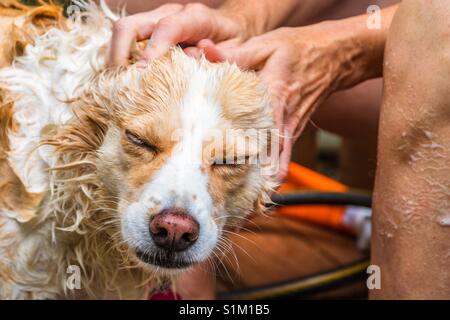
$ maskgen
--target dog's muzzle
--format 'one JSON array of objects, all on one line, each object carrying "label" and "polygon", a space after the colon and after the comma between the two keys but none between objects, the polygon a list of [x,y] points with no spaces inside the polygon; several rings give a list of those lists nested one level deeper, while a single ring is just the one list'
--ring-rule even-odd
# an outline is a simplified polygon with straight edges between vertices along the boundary
[{"label": "dog's muzzle", "polygon": [[149,225],[149,232],[157,249],[150,253],[137,252],[137,256],[144,262],[159,266],[166,268],[183,268],[188,267],[191,263],[186,260],[181,258],[183,252],[192,246],[197,240],[199,236],[200,227],[197,221],[183,209],[179,208],[163,209],[161,212],[151,217]]}]

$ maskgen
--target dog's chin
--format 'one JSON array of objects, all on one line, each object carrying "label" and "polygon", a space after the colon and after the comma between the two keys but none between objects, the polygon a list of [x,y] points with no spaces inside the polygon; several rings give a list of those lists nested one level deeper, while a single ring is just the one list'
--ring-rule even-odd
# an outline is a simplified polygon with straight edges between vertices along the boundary
[{"label": "dog's chin", "polygon": [[187,260],[180,257],[175,253],[171,254],[171,253],[156,252],[151,254],[140,252],[142,251],[136,250],[136,257],[142,262],[152,269],[156,269],[160,272],[174,274],[185,270],[189,268],[193,265],[193,262]]}]

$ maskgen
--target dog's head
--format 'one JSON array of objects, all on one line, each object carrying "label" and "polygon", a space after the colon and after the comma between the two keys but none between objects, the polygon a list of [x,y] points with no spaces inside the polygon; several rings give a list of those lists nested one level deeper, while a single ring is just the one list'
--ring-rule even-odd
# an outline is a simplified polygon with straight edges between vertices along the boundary
[{"label": "dog's head", "polygon": [[[208,258],[217,245],[225,230],[238,225],[246,215],[262,210],[273,182],[271,169],[274,161],[270,156],[277,153],[278,142],[276,138],[270,105],[265,91],[254,74],[240,71],[237,67],[227,64],[211,64],[203,59],[197,60],[188,57],[178,49],[174,49],[168,55],[151,63],[147,68],[139,69],[134,66],[118,70],[106,70],[96,77],[88,91],[88,97],[83,100],[91,123],[97,122],[94,110],[106,110],[107,118],[101,127],[102,135],[95,153],[97,174],[110,196],[117,200],[116,214],[120,227],[121,239],[139,261],[166,271],[182,269]],[[86,126],[81,119],[81,125],[92,129],[93,125]]]}]

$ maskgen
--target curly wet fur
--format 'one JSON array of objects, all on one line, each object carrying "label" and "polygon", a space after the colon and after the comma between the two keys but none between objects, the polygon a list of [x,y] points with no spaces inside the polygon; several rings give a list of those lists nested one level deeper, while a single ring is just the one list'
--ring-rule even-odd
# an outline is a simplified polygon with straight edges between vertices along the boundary
[{"label": "curly wet fur", "polygon": [[[87,18],[68,25],[55,9],[17,8],[24,11],[26,19],[16,20],[14,26],[22,35],[19,42],[26,48],[23,55],[14,50],[14,65],[0,72],[0,121],[2,125],[0,132],[0,231],[0,298],[144,298],[150,285],[154,287],[162,285],[166,278],[134,259],[120,233],[120,220],[117,210],[119,198],[114,190],[115,181],[106,181],[100,177],[101,170],[110,170],[99,165],[98,151],[108,130],[119,127],[125,118],[136,117],[150,106],[157,108],[177,101],[183,94],[186,84],[182,81],[183,65],[191,63],[176,49],[141,72],[134,65],[109,70],[104,68],[106,45],[110,37],[111,23],[93,4],[78,3],[87,10],[82,14]],[[253,74],[244,74],[232,65],[212,65],[203,59],[198,62],[202,68],[215,68],[223,81],[218,90],[224,107],[223,116],[232,120],[236,128],[273,128],[273,123],[264,91]],[[245,181],[234,173],[215,173],[218,186],[210,188],[216,202],[224,202],[230,214],[238,221],[250,211],[263,212],[268,198],[268,194],[274,186],[273,180],[267,176],[257,182]],[[84,290],[67,290],[67,268],[71,265],[81,266]],[[50,112],[46,121],[27,123],[30,112]],[[26,77],[38,75],[48,81],[44,86]],[[79,67],[69,65],[65,57],[74,57],[82,62]],[[38,23],[34,16],[45,11],[45,23]],[[232,196],[223,194],[228,185],[235,189]],[[243,112],[241,107],[252,104],[254,108]],[[242,96],[254,101],[242,101]]]}]

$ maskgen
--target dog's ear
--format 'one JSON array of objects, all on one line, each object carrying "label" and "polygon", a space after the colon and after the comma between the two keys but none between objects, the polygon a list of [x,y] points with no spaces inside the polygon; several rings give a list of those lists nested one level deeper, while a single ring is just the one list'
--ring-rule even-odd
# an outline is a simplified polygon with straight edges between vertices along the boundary
[{"label": "dog's ear", "polygon": [[40,193],[32,193],[27,190],[23,182],[14,171],[8,160],[8,153],[10,150],[8,133],[15,130],[17,126],[13,119],[14,104],[12,99],[8,99],[4,90],[0,89],[0,177],[0,209],[6,209],[6,214],[9,218],[13,218],[19,222],[26,222],[35,217],[36,209],[44,196]]},{"label": "dog's ear", "polygon": [[72,109],[75,115],[74,119],[66,125],[59,127],[56,132],[43,137],[42,144],[54,147],[55,154],[60,155],[70,155],[76,158],[82,158],[87,155],[91,155],[100,147],[103,142],[104,137],[112,119],[111,113],[101,105],[99,105],[92,95],[87,94],[72,102]]}]

